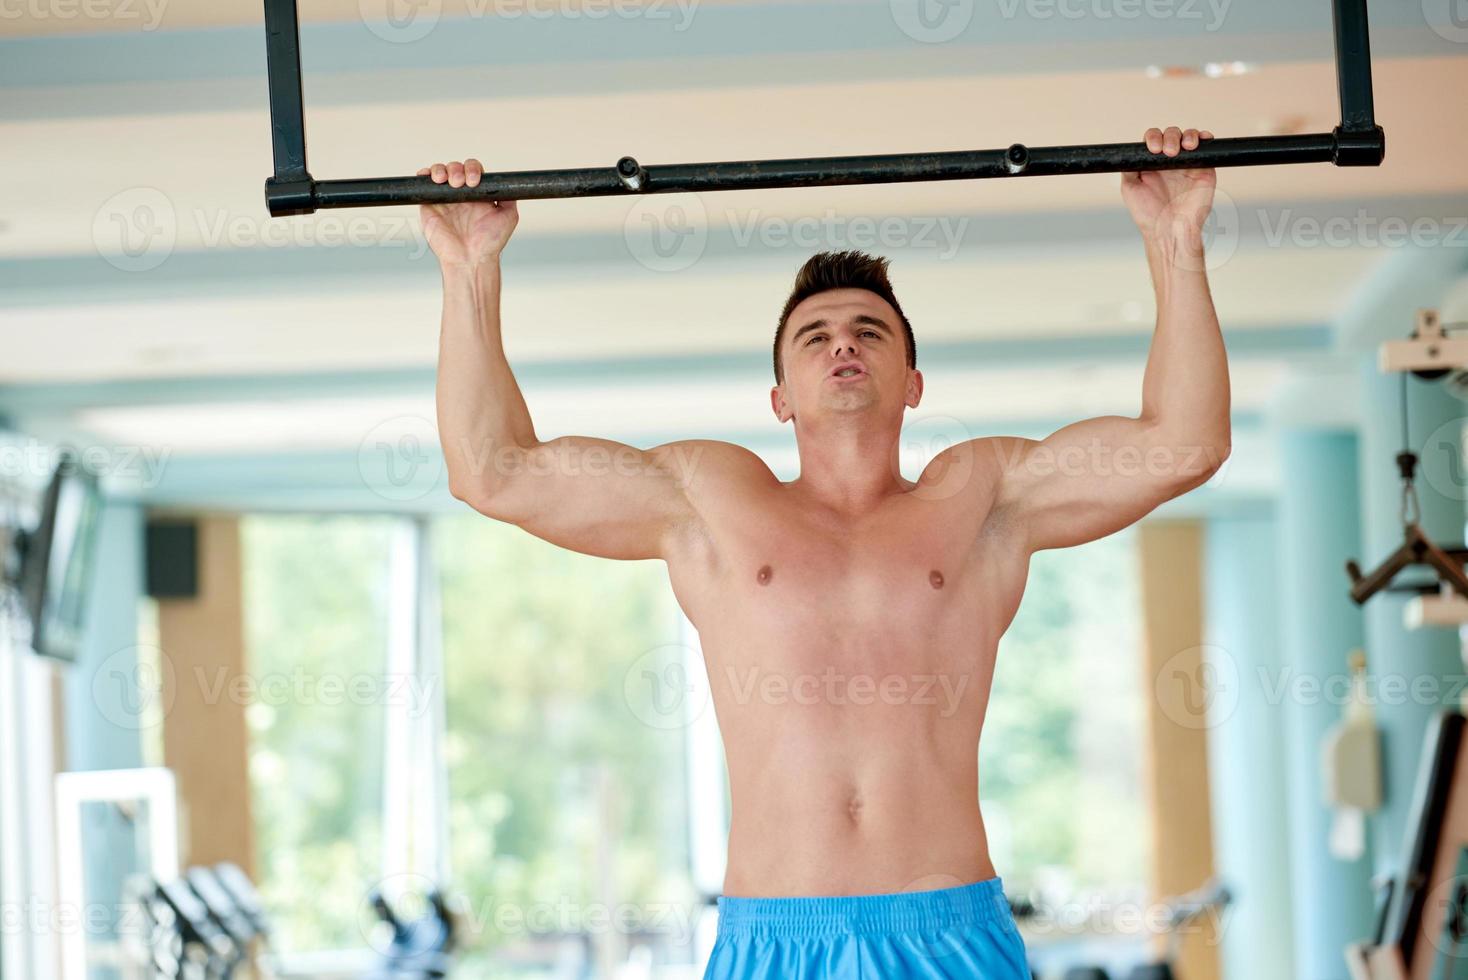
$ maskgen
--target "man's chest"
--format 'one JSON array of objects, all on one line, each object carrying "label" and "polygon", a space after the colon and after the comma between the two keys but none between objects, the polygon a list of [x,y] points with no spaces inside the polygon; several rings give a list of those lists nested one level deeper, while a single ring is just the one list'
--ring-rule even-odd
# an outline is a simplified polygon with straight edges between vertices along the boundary
[{"label": "man's chest", "polygon": [[682,564],[669,563],[691,616],[755,634],[808,635],[889,640],[894,631],[916,637],[957,627],[1002,595],[1021,559],[1000,537],[984,533],[983,514],[969,513],[945,501],[901,499],[858,520],[845,521],[781,501],[719,515],[702,529],[700,543]]}]

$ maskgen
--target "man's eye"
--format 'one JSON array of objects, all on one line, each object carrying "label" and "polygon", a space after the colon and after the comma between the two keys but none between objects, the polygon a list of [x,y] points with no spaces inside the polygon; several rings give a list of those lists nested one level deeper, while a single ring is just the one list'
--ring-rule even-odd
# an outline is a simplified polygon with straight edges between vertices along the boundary
[{"label": "man's eye", "polygon": [[877,337],[878,335],[876,331],[872,330],[868,330],[863,332],[863,336]]},{"label": "man's eye", "polygon": [[814,335],[807,340],[807,346],[819,340],[824,340],[824,335],[816,334],[818,335]]}]

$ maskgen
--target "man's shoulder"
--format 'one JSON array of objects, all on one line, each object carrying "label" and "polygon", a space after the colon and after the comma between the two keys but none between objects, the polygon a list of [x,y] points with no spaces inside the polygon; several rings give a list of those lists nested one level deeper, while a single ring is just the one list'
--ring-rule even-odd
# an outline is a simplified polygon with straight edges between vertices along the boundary
[{"label": "man's shoulder", "polygon": [[1008,436],[984,436],[964,439],[953,443],[934,455],[919,477],[918,486],[936,492],[941,491],[945,497],[962,494],[984,496],[992,494],[1003,475],[1023,454],[1030,440]]},{"label": "man's shoulder", "polygon": [[762,458],[745,447],[725,441],[705,439],[691,439],[672,442],[659,446],[653,451],[665,465],[673,469],[688,489],[713,483],[724,484],[731,480],[776,484],[778,480]]}]

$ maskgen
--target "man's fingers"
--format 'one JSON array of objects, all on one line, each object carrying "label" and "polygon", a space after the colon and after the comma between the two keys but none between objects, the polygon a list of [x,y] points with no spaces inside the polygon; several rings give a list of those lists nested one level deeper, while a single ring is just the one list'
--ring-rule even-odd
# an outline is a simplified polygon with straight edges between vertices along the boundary
[{"label": "man's fingers", "polygon": [[1210,132],[1212,131],[1203,130],[1200,135],[1202,139],[1213,139],[1215,135]]},{"label": "man's fingers", "polygon": [[1200,140],[1199,132],[1195,129],[1190,128],[1184,131],[1182,138],[1182,148],[1188,150],[1196,149]]},{"label": "man's fingers", "polygon": [[465,173],[467,186],[472,187],[476,187],[479,183],[483,173],[483,164],[475,158],[470,158],[465,161]]},{"label": "man's fingers", "polygon": [[1163,133],[1158,129],[1154,127],[1147,130],[1144,136],[1144,140],[1150,153],[1156,153],[1161,151],[1163,147]]},{"label": "man's fingers", "polygon": [[1176,156],[1180,150],[1181,136],[1181,132],[1179,128],[1175,126],[1171,126],[1164,132],[1163,147],[1163,153],[1168,157]]},{"label": "man's fingers", "polygon": [[453,161],[448,164],[448,181],[451,187],[457,188],[464,186],[465,180],[465,174],[464,165],[458,161]]},{"label": "man's fingers", "polygon": [[426,167],[419,169],[416,174],[418,176],[427,176],[430,172],[430,168]]},{"label": "man's fingers", "polygon": [[436,183],[444,183],[447,179],[447,169],[443,163],[435,163],[431,169],[431,179]]}]

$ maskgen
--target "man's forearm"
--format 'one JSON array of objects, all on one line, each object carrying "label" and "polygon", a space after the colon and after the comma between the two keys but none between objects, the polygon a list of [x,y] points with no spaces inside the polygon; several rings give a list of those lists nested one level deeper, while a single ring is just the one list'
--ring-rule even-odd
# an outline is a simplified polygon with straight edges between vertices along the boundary
[{"label": "man's forearm", "polygon": [[1143,388],[1143,417],[1150,420],[1174,448],[1207,449],[1216,465],[1228,451],[1230,436],[1229,407],[1229,381],[1225,349],[1206,274],[1201,239],[1160,239],[1146,238],[1147,257],[1156,295],[1157,321],[1146,370]]},{"label": "man's forearm", "polygon": [[436,396],[439,431],[452,491],[458,496],[476,496],[493,491],[497,455],[504,450],[535,445],[536,437],[528,410],[504,353],[500,327],[500,267],[497,259],[468,266],[447,264],[443,269],[443,300]]}]

